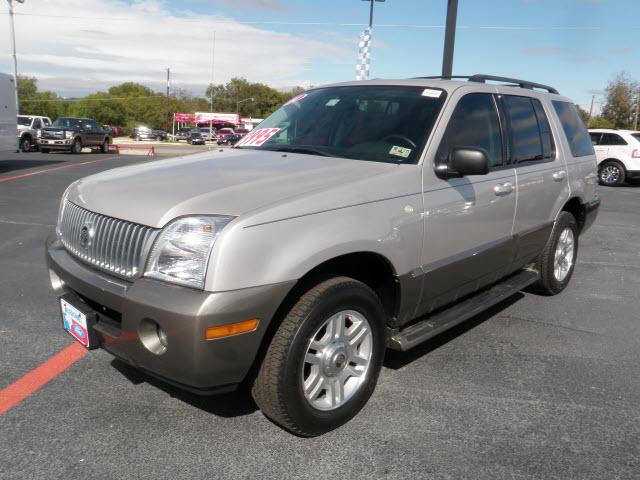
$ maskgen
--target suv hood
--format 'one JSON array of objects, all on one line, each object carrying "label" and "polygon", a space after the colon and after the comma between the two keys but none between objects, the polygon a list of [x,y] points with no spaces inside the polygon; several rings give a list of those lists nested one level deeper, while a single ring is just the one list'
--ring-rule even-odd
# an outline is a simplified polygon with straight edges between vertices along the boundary
[{"label": "suv hood", "polygon": [[[67,193],[68,200],[88,210],[137,223],[159,228],[178,216],[203,214],[240,215],[278,203],[287,202],[306,195],[393,171],[399,167],[393,164],[289,153],[236,149],[220,151],[214,150],[193,155],[114,169],[84,178],[71,185]],[[341,195],[330,201],[328,207],[335,208],[362,200],[362,191],[355,192],[352,199]]]}]

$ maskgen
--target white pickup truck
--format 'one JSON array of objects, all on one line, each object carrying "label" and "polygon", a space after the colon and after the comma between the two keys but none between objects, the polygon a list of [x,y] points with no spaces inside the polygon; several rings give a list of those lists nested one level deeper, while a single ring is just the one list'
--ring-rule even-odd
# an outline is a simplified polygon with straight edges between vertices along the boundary
[{"label": "white pickup truck", "polygon": [[0,152],[17,152],[16,129],[16,117],[15,86],[13,77],[7,74],[0,73]]}]

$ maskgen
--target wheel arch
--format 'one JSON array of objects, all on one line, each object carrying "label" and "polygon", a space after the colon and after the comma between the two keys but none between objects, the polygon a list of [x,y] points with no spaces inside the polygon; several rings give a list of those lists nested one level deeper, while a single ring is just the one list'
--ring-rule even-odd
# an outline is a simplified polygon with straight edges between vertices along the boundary
[{"label": "wheel arch", "polygon": [[614,157],[604,158],[601,162],[598,162],[598,171],[607,163],[616,163],[622,166],[625,171],[626,172],[628,168],[624,161],[622,159]]},{"label": "wheel arch", "polygon": [[559,212],[567,212],[572,214],[576,220],[578,227],[580,233],[585,225],[586,217],[586,207],[579,197],[575,196],[567,201]]}]

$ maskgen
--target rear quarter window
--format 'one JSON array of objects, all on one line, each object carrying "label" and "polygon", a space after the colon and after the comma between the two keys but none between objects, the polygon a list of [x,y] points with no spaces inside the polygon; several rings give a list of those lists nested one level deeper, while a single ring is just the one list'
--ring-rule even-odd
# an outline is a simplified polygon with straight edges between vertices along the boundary
[{"label": "rear quarter window", "polygon": [[591,139],[586,127],[578,114],[576,107],[572,103],[560,101],[551,101],[561,123],[563,130],[567,138],[573,157],[578,157],[591,155],[595,154]]}]

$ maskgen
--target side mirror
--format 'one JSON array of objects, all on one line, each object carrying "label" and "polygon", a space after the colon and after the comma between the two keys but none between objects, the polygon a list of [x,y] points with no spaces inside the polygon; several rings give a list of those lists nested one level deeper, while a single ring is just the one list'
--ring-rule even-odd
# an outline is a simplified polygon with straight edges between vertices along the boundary
[{"label": "side mirror", "polygon": [[455,147],[451,152],[448,164],[444,164],[436,168],[436,173],[443,178],[457,178],[470,175],[485,175],[489,173],[489,162],[487,154],[483,149],[466,147]]}]

